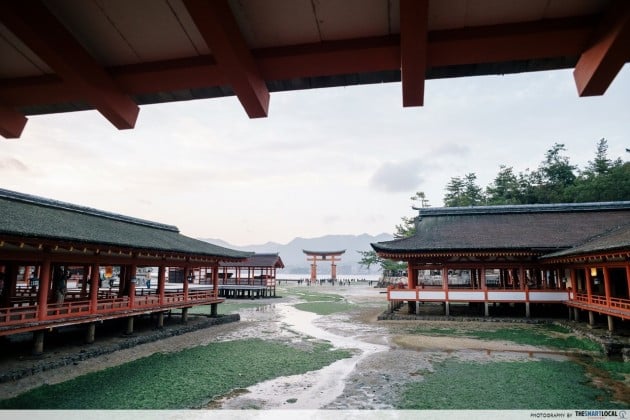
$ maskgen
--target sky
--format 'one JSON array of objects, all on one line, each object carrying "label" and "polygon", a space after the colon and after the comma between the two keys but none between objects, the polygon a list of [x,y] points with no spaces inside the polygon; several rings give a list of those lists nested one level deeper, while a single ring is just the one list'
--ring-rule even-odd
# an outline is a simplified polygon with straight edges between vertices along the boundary
[{"label": "sky", "polygon": [[594,158],[598,139],[607,138],[610,158],[630,159],[625,149],[630,146],[630,68],[625,66],[602,97],[578,98],[571,70],[426,81],[424,107],[402,108],[401,83],[394,83],[271,93],[268,119],[249,119],[236,97],[142,106],[135,129],[119,131],[96,111],[31,116],[20,139],[0,139],[0,187],[12,190],[177,226],[184,235],[199,238],[217,238],[239,246],[274,242],[285,244],[295,237],[310,238],[333,234],[392,233],[403,217],[415,216],[410,198],[417,191],[424,191],[432,207],[442,206],[445,187],[451,178],[474,172],[480,186],[485,187],[495,178],[501,164],[513,167],[515,173],[537,168],[554,143],[564,143],[572,164],[583,167]]}]

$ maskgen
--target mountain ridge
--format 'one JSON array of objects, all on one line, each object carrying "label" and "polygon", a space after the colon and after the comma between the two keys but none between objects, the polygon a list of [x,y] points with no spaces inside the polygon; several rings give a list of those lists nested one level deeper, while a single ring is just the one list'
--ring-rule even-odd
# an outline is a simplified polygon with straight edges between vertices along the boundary
[{"label": "mountain ridge", "polygon": [[[369,274],[378,272],[377,268],[373,267],[369,271],[357,263],[362,259],[358,251],[367,251],[372,250],[370,243],[393,240],[393,235],[385,233],[374,235],[364,233],[359,235],[343,234],[331,234],[313,238],[296,237],[287,243],[283,244],[270,241],[263,244],[257,244],[241,246],[234,245],[224,240],[213,238],[198,238],[202,240],[217,245],[233,249],[258,253],[278,253],[286,268],[279,273],[292,274],[301,274],[310,272],[310,268],[303,250],[316,251],[335,251],[346,250],[337,266],[337,274]],[[323,274],[330,273],[330,264],[323,261],[318,263],[318,273]]]}]

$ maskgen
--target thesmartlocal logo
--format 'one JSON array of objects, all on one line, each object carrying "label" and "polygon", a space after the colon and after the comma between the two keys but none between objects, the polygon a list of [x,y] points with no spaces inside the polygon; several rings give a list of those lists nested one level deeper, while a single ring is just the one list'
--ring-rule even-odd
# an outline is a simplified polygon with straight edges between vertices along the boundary
[{"label": "thesmartlocal logo", "polygon": [[622,419],[629,418],[628,413],[624,410],[620,411],[614,410],[575,410],[575,417],[603,418],[610,417],[616,417]]}]

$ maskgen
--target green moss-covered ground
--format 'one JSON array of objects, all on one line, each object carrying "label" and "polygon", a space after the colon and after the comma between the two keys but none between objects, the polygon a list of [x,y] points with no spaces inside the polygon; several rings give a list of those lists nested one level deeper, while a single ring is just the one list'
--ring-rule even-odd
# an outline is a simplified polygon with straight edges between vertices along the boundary
[{"label": "green moss-covered ground", "polygon": [[350,352],[343,350],[334,350],[327,343],[314,343],[310,350],[299,349],[277,342],[252,339],[213,343],[173,353],[159,353],[118,366],[81,376],[69,381],[54,385],[44,385],[11,399],[0,401],[0,409],[179,409],[205,406],[210,401],[235,389],[244,388],[275,377],[293,375],[319,369],[343,358],[350,357]]},{"label": "green moss-covered ground", "polygon": [[588,339],[576,337],[567,329],[558,325],[548,324],[541,324],[539,325],[530,325],[525,328],[521,327],[511,327],[491,329],[486,329],[460,328],[440,328],[423,326],[419,326],[410,330],[410,333],[416,334],[435,335],[449,335],[470,337],[485,340],[503,340],[525,345],[542,346],[556,349],[567,350],[582,350],[590,352],[601,352],[601,346],[595,342]]},{"label": "green moss-covered ground", "polygon": [[434,372],[419,372],[425,380],[408,384],[397,404],[398,409],[558,409],[577,408],[600,409],[611,408],[628,408],[627,405],[611,401],[611,397],[604,391],[593,386],[580,365],[574,363],[546,360],[541,361],[477,363],[448,360],[434,366]]},{"label": "green moss-covered ground", "polygon": [[339,312],[347,311],[353,309],[355,305],[345,302],[305,302],[307,303],[294,304],[295,308],[301,310],[315,313],[319,315],[327,315]]}]

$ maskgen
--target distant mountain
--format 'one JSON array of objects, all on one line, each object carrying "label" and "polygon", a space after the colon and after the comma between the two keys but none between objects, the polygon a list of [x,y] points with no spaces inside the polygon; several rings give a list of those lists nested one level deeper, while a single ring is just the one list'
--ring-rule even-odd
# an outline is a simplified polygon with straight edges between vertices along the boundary
[{"label": "distant mountain", "polygon": [[[358,251],[372,250],[370,243],[392,240],[393,236],[389,234],[383,233],[375,236],[367,234],[355,235],[330,235],[314,238],[295,238],[286,244],[271,242],[257,245],[237,246],[219,239],[207,238],[200,238],[200,240],[228,248],[259,253],[279,253],[286,267],[281,273],[294,274],[309,273],[310,268],[303,250],[316,251],[335,251],[346,250],[337,266],[337,274],[368,274],[378,272],[374,266],[369,272],[357,263],[362,259]],[[323,274],[330,273],[330,263],[320,262],[318,266],[318,273]]]}]

